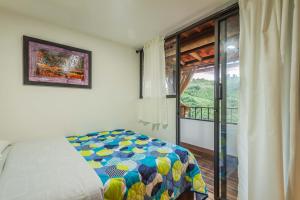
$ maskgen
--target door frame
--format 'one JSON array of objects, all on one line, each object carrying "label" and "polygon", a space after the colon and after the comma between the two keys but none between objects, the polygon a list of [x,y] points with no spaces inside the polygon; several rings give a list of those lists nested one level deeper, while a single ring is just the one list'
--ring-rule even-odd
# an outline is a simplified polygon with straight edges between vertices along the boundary
[{"label": "door frame", "polygon": [[[219,20],[227,16],[233,15],[239,12],[239,6],[237,2],[233,4],[202,19],[193,24],[182,29],[181,30],[169,35],[165,37],[165,41],[173,37],[176,37],[176,76],[175,80],[176,86],[176,97],[175,95],[176,101],[176,111],[175,115],[176,119],[176,144],[179,145],[180,143],[180,91],[180,54],[181,54],[180,50],[181,46],[180,41],[180,35],[184,32],[188,30],[192,29],[211,20]],[[215,38],[218,33],[217,34],[215,30]],[[215,42],[215,49],[216,47],[216,43],[218,42]],[[215,65],[216,67],[216,63],[215,61]]]},{"label": "door frame", "polygon": [[181,46],[180,41],[180,37],[181,33],[196,27],[207,22],[211,20],[215,20],[215,58],[214,71],[215,75],[214,98],[214,199],[217,200],[224,199],[224,195],[226,196],[226,187],[224,191],[224,183],[226,185],[226,179],[221,185],[223,184],[223,186],[220,194],[220,140],[220,133],[219,135],[220,127],[220,105],[221,95],[222,90],[221,87],[225,87],[220,84],[220,79],[219,75],[220,71],[219,66],[220,65],[219,58],[219,50],[218,52],[220,46],[219,41],[219,37],[220,33],[219,26],[219,22],[231,16],[235,15],[239,13],[239,7],[238,3],[235,3],[230,6],[205,18],[165,38],[166,40],[172,37],[176,37],[176,99],[176,144],[180,145],[180,91],[180,53],[181,55],[180,48]]},{"label": "door frame", "polygon": [[[219,102],[220,104],[220,89],[215,88],[219,88],[223,85],[219,85],[219,53],[218,51],[219,47],[219,40],[218,40],[220,32],[219,27],[219,22],[231,16],[239,13],[239,6],[237,1],[231,5],[225,8],[211,14],[195,23],[184,28],[176,32],[165,37],[165,41],[166,40],[176,36],[176,74],[175,78],[176,88],[176,95],[171,97],[176,97],[176,111],[175,115],[176,125],[176,144],[180,146],[180,91],[180,53],[181,55],[180,48],[181,47],[180,40],[180,35],[184,32],[207,22],[211,20],[215,20],[215,38],[218,38],[215,42],[215,58],[218,58],[218,59],[215,59],[215,83],[214,92],[215,96],[214,103],[214,112],[215,122],[219,123],[220,117],[219,115],[220,111]],[[220,147],[219,149],[220,140],[219,133],[220,129],[219,125],[215,123],[214,126],[214,200],[221,200],[220,193],[220,176],[219,178],[220,170],[219,166],[220,162]],[[143,49],[140,49],[135,52],[140,54],[140,85],[139,98],[143,97],[142,93],[143,65]]]},{"label": "door frame", "polygon": [[[226,102],[223,98],[223,96],[226,100],[226,70],[221,70],[225,63],[221,63],[220,60],[219,50],[220,48],[220,31],[221,33],[220,26],[221,22],[232,16],[238,15],[240,10],[236,9],[230,12],[219,17],[215,21],[215,69],[215,93],[214,106],[215,110],[214,117],[214,173],[214,198],[216,199],[226,200],[227,194],[227,179],[220,179],[220,133],[220,124],[222,133],[224,126],[224,115],[226,120],[226,112],[227,114],[226,106]],[[227,177],[227,162],[224,158],[224,168],[221,169],[221,175]],[[226,155],[227,153],[226,147],[221,150],[222,154]],[[227,139],[225,133],[225,138],[224,135],[222,139],[227,145]],[[220,109],[223,109],[222,116],[223,116],[220,120]],[[225,36],[227,39],[227,27],[225,27]],[[222,61],[226,63],[226,60]],[[220,69],[220,64],[222,65]],[[220,70],[222,71],[220,75]],[[226,121],[225,125],[226,127]]]}]

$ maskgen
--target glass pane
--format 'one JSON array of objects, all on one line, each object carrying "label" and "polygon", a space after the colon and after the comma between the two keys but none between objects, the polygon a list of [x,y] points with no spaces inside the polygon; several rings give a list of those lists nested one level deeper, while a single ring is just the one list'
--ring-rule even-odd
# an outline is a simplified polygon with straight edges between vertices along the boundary
[{"label": "glass pane", "polygon": [[237,199],[238,173],[237,142],[237,124],[239,120],[238,117],[239,95],[240,84],[239,61],[239,15],[234,16],[230,17],[226,20],[227,32],[226,53],[227,51],[226,80],[226,90],[227,118],[227,152],[226,156],[227,164],[227,172],[226,176],[227,180],[227,200],[233,200]]},{"label": "glass pane", "polygon": [[[194,72],[191,79],[188,84],[185,90],[182,92],[181,97],[182,117],[187,118],[200,120],[205,121],[214,121],[214,64],[204,69],[200,69]],[[184,72],[181,73],[184,75]]]},{"label": "glass pane", "polygon": [[166,79],[167,95],[176,95],[176,53],[176,37],[173,37],[165,41],[165,52],[166,70]]},{"label": "glass pane", "polygon": [[222,200],[222,198],[226,199],[226,138],[226,124],[227,108],[226,101],[224,101],[224,96],[226,96],[226,58],[227,60],[226,53],[226,20],[224,20],[220,22],[219,27],[220,32],[219,35],[219,53],[220,77],[220,81],[222,84],[222,91],[223,99],[220,103],[220,137],[219,148],[220,150],[219,159],[220,175],[219,173],[220,179],[220,195]]},{"label": "glass pane", "polygon": [[221,107],[220,148],[220,163],[221,197],[229,200],[233,200],[237,199],[238,181],[238,172],[237,143],[237,131],[238,117],[239,95],[240,78],[239,69],[239,18],[237,14],[220,22],[220,33],[219,37],[220,41],[220,51],[219,49],[220,57],[219,59],[220,63],[220,74],[223,92],[223,98],[221,102]]},{"label": "glass pane", "polygon": [[195,156],[202,171],[203,177],[208,189],[208,199],[214,199],[214,103],[215,57],[215,21],[213,20],[192,28],[180,34],[180,64],[179,73],[180,77],[179,81],[180,89],[179,93],[180,95],[180,139],[181,145],[193,151]]}]

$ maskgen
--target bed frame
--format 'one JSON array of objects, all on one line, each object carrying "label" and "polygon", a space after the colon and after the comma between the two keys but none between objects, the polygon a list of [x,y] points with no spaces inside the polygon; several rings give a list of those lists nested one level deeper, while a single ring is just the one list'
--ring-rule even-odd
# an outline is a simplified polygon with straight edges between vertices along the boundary
[{"label": "bed frame", "polygon": [[182,193],[177,199],[178,200],[194,200],[194,195],[195,197],[194,192],[188,191],[186,191]]},{"label": "bed frame", "polygon": [[194,192],[192,192],[188,190],[187,190],[181,194],[177,199],[178,200],[203,200],[207,199],[207,196],[204,196]]}]

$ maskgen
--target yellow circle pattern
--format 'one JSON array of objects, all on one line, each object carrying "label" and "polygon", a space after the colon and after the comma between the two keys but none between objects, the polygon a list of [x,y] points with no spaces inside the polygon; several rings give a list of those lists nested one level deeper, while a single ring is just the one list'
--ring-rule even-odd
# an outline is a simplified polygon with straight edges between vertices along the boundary
[{"label": "yellow circle pattern", "polygon": [[156,159],[157,169],[158,167],[158,172],[163,175],[167,175],[168,174],[171,167],[170,160],[166,157],[160,157]]},{"label": "yellow circle pattern", "polygon": [[144,184],[145,183],[139,182],[131,186],[130,190],[129,188],[127,199],[130,200],[143,200],[146,192],[146,188]]},{"label": "yellow circle pattern", "polygon": [[131,141],[125,140],[127,141],[123,141],[119,142],[119,146],[121,147],[125,147],[130,145],[133,143]]},{"label": "yellow circle pattern", "polygon": [[170,200],[169,193],[168,195],[168,190],[167,190],[163,192],[160,198],[160,200]]},{"label": "yellow circle pattern", "polygon": [[79,138],[80,141],[86,141],[90,139],[90,137],[86,136]]},{"label": "yellow circle pattern", "polygon": [[144,145],[148,144],[148,141],[142,140],[136,140],[136,142],[135,143],[139,145]]},{"label": "yellow circle pattern", "polygon": [[111,132],[105,131],[101,132],[100,131],[99,135],[107,135]]},{"label": "yellow circle pattern", "polygon": [[74,141],[78,138],[76,137],[68,137],[67,140],[70,141]]},{"label": "yellow circle pattern", "polygon": [[79,152],[81,153],[80,154],[85,157],[85,156],[89,156],[93,154],[95,152],[91,150],[83,150]]},{"label": "yellow circle pattern", "polygon": [[129,170],[129,166],[126,165],[122,163],[118,163],[120,164],[117,164],[117,169],[119,170],[128,171]]},{"label": "yellow circle pattern", "polygon": [[176,161],[175,162],[172,169],[172,173],[174,181],[176,181],[176,182],[180,180],[181,175],[182,171],[182,166],[183,168],[182,163],[178,160]]},{"label": "yellow circle pattern", "polygon": [[100,156],[107,156],[112,154],[113,152],[113,150],[109,149],[104,149],[99,151],[96,153],[96,154]]},{"label": "yellow circle pattern", "polygon": [[91,167],[95,169],[103,167],[101,166],[103,165],[99,162],[93,160],[88,162],[90,167]]},{"label": "yellow circle pattern", "polygon": [[135,153],[140,154],[145,153],[145,150],[144,149],[136,148],[137,147],[133,148],[132,152],[133,151]]},{"label": "yellow circle pattern", "polygon": [[123,200],[123,197],[126,190],[125,180],[122,178],[112,178],[105,184],[104,195],[104,200]]},{"label": "yellow circle pattern", "polygon": [[198,174],[194,176],[193,181],[193,189],[197,192],[204,193],[205,191],[205,183],[203,179],[201,174]]},{"label": "yellow circle pattern", "polygon": [[157,150],[158,152],[164,154],[173,152],[172,151],[172,149],[168,148],[158,148]]}]

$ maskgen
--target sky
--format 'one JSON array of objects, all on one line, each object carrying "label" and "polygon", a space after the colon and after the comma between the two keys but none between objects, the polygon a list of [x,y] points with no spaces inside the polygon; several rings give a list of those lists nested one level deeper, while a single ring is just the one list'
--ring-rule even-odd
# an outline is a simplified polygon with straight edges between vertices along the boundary
[{"label": "sky", "polygon": [[[199,79],[214,80],[214,70],[213,67],[211,71],[207,71],[196,73],[193,75],[193,79]],[[239,73],[240,73],[239,70],[239,63],[228,63],[227,74],[230,74],[230,76],[234,76],[235,75],[239,77],[240,76]]]}]

